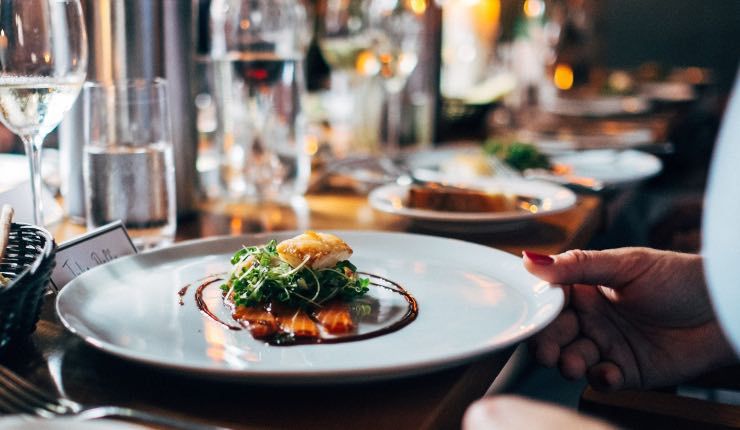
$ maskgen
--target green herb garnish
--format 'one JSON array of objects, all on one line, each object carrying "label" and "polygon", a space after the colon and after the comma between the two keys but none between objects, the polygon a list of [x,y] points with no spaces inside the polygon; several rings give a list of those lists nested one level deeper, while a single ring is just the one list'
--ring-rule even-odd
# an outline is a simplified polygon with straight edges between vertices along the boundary
[{"label": "green herb garnish", "polygon": [[305,266],[305,262],[294,268],[280,258],[276,250],[277,242],[273,240],[263,246],[243,247],[232,256],[230,263],[234,266],[226,283],[221,286],[226,295],[232,299],[235,305],[254,306],[276,301],[294,307],[319,306],[334,298],[349,300],[365,294],[369,289],[369,279],[359,277],[355,266],[348,261],[342,261],[330,268],[313,269]]},{"label": "green herb garnish", "polygon": [[484,145],[484,151],[488,154],[497,157],[501,160],[517,170],[522,171],[528,169],[542,168],[546,169],[550,167],[550,163],[547,156],[543,154],[532,144],[515,141],[511,142],[507,142],[499,139],[488,139]]}]

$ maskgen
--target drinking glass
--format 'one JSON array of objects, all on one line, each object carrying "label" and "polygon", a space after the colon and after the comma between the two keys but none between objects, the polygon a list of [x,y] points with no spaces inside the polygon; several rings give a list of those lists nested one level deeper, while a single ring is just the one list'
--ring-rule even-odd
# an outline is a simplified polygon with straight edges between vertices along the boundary
[{"label": "drinking glass", "polygon": [[84,115],[84,134],[85,138],[83,168],[88,230],[118,220],[122,221],[134,243],[140,249],[146,249],[171,243],[174,239],[176,224],[175,182],[171,127],[166,91],[166,83],[163,79],[120,81],[114,84],[87,83],[83,89]]},{"label": "drinking glass", "polygon": [[324,0],[323,13],[323,18],[319,23],[319,46],[323,56],[333,71],[349,75],[351,80],[358,75],[373,74],[377,70],[366,70],[363,56],[367,56],[371,46],[371,41],[368,23],[365,13],[365,0]]},{"label": "drinking glass", "polygon": [[379,64],[371,51],[372,39],[367,17],[366,0],[323,0],[317,9],[322,11],[317,28],[317,42],[323,57],[331,68],[331,91],[327,93],[324,101],[332,128],[334,153],[341,157],[354,153],[372,153],[378,150],[378,126],[380,114],[382,91],[375,80],[379,69]]},{"label": "drinking glass", "polygon": [[305,122],[301,107],[301,99],[304,92],[304,80],[301,76],[306,33],[305,12],[301,13],[296,0],[232,0],[210,10],[221,13],[220,19],[223,23],[225,51],[223,60],[230,69],[229,103],[226,115],[231,115],[234,131],[234,139],[228,160],[231,170],[227,177],[232,195],[243,196],[259,201],[287,201],[306,192],[310,173],[310,155],[305,140]]},{"label": "drinking glass", "polygon": [[424,22],[424,15],[426,8],[426,2],[409,0],[367,0],[367,13],[371,35],[371,48],[378,65],[378,74],[382,78],[387,96],[387,132],[385,154],[392,155],[399,150],[399,146],[402,110],[402,92],[410,75],[416,67],[418,60],[418,53]]},{"label": "drinking glass", "polygon": [[40,161],[43,141],[46,135],[56,127],[76,100],[86,76],[87,60],[87,42],[80,0],[0,0],[0,121],[22,139],[29,160],[35,224],[43,225]]}]

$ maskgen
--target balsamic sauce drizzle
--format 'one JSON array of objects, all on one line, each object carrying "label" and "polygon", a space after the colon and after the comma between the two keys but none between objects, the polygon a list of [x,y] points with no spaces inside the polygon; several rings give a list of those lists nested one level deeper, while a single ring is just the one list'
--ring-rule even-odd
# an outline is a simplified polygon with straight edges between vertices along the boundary
[{"label": "balsamic sauce drizzle", "polygon": [[177,294],[178,294],[179,298],[178,299],[178,304],[182,306],[183,304],[184,306],[184,296],[186,295],[187,291],[191,285],[192,284],[187,284],[179,290]]},{"label": "balsamic sauce drizzle", "polygon": [[[389,325],[367,333],[337,336],[333,337],[297,338],[287,343],[280,340],[279,336],[265,339],[260,339],[273,346],[286,346],[304,344],[318,344],[323,343],[330,344],[364,340],[384,335],[399,330],[409,324],[417,318],[419,312],[417,300],[407,291],[397,283],[388,279],[372,274],[364,272],[357,273],[370,278],[370,286],[386,289],[401,295],[407,303],[407,308],[403,317]],[[194,294],[197,307],[204,314],[227,329],[237,331],[245,329],[244,325],[234,325],[223,321],[209,309],[203,295],[205,288],[217,282],[225,280],[219,274],[202,279]],[[187,284],[178,292],[179,304],[183,304],[183,297],[191,285]]]},{"label": "balsamic sauce drizzle", "polygon": [[196,304],[200,311],[204,313],[214,321],[219,323],[230,330],[238,331],[243,329],[242,327],[226,323],[216,316],[208,307],[203,297],[203,290],[208,286],[214,283],[225,280],[219,277],[215,277],[200,284],[197,289],[195,295]]}]

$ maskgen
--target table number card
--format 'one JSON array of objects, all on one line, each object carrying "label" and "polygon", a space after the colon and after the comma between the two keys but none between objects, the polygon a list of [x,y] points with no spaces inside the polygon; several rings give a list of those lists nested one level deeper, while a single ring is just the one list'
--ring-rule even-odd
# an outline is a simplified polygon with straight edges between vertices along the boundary
[{"label": "table number card", "polygon": [[121,221],[117,221],[101,227],[84,235],[63,243],[58,246],[55,257],[56,265],[51,277],[51,281],[55,289],[59,290],[74,278],[96,266],[106,263],[121,257],[138,253]]}]

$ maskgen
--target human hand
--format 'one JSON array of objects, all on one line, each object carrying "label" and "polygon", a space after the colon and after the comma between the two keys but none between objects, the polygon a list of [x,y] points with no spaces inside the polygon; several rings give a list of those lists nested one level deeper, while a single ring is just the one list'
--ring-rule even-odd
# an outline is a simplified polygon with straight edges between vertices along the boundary
[{"label": "human hand", "polygon": [[463,430],[510,429],[514,430],[523,429],[537,429],[541,428],[556,429],[605,430],[614,428],[606,423],[577,413],[567,409],[545,403],[534,401],[512,396],[497,396],[479,400],[469,407],[463,419]]},{"label": "human hand", "polygon": [[563,376],[574,379],[586,376],[591,384],[597,389],[645,388],[675,384],[715,368],[737,362],[737,358],[721,331],[711,306],[704,277],[701,256],[653,250],[646,248],[623,248],[604,251],[570,251],[559,255],[547,256],[524,251],[524,266],[529,271],[547,282],[563,285],[566,302],[565,308],[553,323],[532,339],[530,344],[539,362],[550,367],[558,365]]}]

